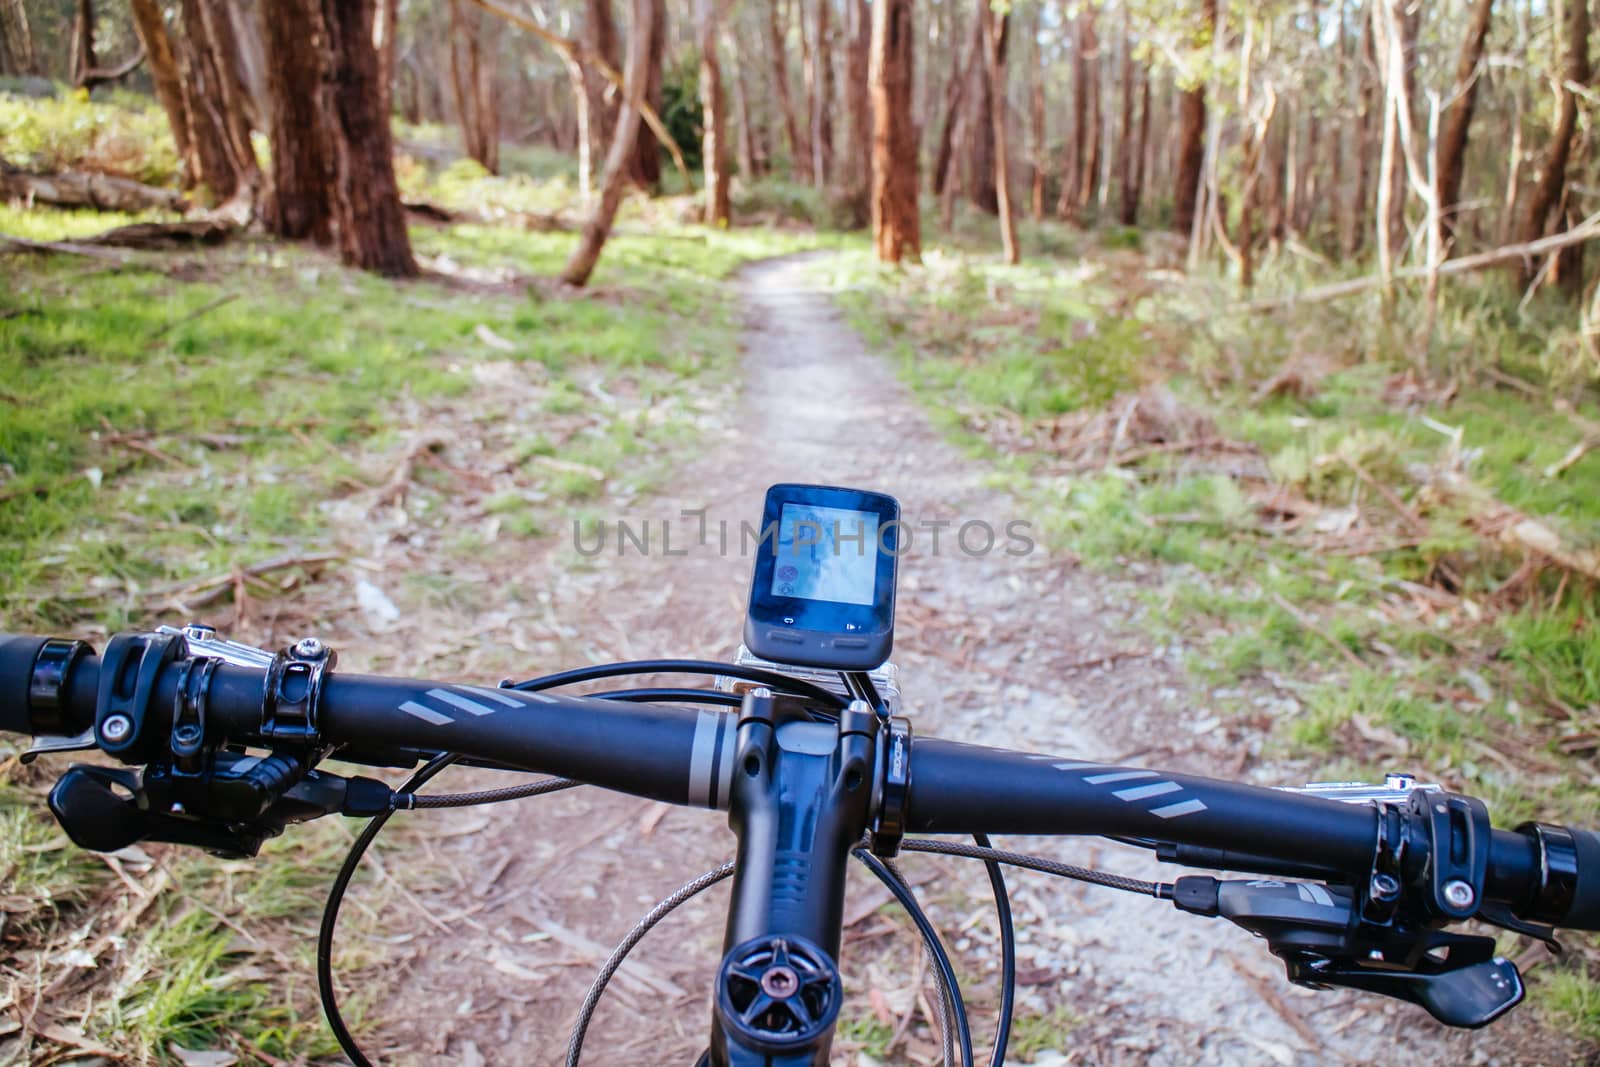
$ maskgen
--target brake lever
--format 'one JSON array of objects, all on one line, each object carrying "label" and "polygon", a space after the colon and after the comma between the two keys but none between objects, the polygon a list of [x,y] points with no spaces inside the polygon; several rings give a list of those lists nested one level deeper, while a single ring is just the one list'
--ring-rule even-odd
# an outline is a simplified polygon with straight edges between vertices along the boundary
[{"label": "brake lever", "polygon": [[1345,987],[1397,998],[1420,1005],[1442,1024],[1475,1029],[1492,1021],[1523,1000],[1524,988],[1516,965],[1496,955],[1493,938],[1456,934],[1403,922],[1381,928],[1362,922],[1355,892],[1348,887],[1273,880],[1224,881],[1204,876],[1186,876],[1174,882],[1172,900],[1182,911],[1224,918],[1266,940],[1273,954],[1284,960],[1289,980],[1310,987]]},{"label": "brake lever", "polygon": [[19,755],[19,762],[25,765],[30,764],[43,755],[64,752],[87,751],[98,747],[93,727],[76,736],[37,736],[30,747]]},{"label": "brake lever", "polygon": [[47,800],[51,810],[71,841],[87,851],[112,852],[143,841],[161,841],[192,846],[229,858],[244,858],[255,855],[268,833],[250,833],[241,825],[228,826],[151,811],[141,806],[144,791],[137,771],[79,764],[69,769],[52,789]]},{"label": "brake lever", "polygon": [[253,857],[267,838],[278,836],[286,825],[336,813],[367,817],[388,809],[393,793],[385,783],[372,778],[340,776],[310,769],[280,792],[242,786],[250,771],[273,759],[223,753],[222,775],[193,783],[198,789],[182,790],[170,767],[153,765],[143,771],[79,764],[66,771],[48,796],[49,807],[70,839],[81,848],[108,853],[142,841],[159,841],[197,847],[227,858]]}]

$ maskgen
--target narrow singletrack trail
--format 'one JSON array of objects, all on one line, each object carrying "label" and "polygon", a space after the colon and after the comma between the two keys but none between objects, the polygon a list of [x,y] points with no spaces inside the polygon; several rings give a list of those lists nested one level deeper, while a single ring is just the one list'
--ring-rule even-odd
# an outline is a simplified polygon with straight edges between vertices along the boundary
[{"label": "narrow singletrack trail", "polygon": [[[902,567],[896,650],[906,710],[919,733],[1082,757],[1160,764],[1228,777],[1246,766],[1247,730],[1220,719],[1182,669],[1183,648],[1158,646],[1138,630],[1139,594],[1163,580],[1151,569],[1119,576],[1094,575],[1038,542],[1027,554],[1007,554],[1006,523],[1032,519],[987,482],[984,462],[961,455],[940,436],[888,365],[843,324],[806,255],[751,265],[738,279],[746,310],[744,381],[720,428],[689,444],[663,492],[605,517],[651,528],[650,551],[620,550],[614,530],[599,555],[585,555],[567,530],[538,557],[507,562],[499,580],[549,591],[548,614],[564,625],[563,664],[663,656],[729,658],[737,644],[751,559],[740,551],[739,522],[758,516],[765,487],[780,480],[863,485],[897,495],[914,540]],[[412,867],[430,874],[385,922],[383,943],[344,949],[386,961],[371,989],[378,1031],[366,1038],[384,1063],[562,1063],[571,1022],[600,961],[654,902],[733,853],[724,817],[580,788],[538,800],[406,818],[420,844],[411,862],[398,850],[382,853],[386,871],[405,882]],[[1181,1065],[1369,1063],[1395,1055],[1442,1063],[1472,1062],[1476,1046],[1433,1025],[1421,1012],[1380,999],[1294,989],[1263,945],[1227,924],[1179,914],[1168,904],[1020,872],[1009,877],[1019,926],[1020,1013],[1077,1020],[1054,1063]],[[597,1012],[583,1062],[601,1065],[691,1065],[707,1041],[710,983],[722,937],[725,883],[690,902],[641,944]],[[903,865],[951,941],[975,1005],[975,1035],[986,1063],[999,956],[981,866],[907,856]],[[909,1004],[916,948],[913,936],[866,909],[847,937],[842,964],[857,1014],[875,988],[889,1005]],[[1140,853],[1102,842],[1005,839],[998,844],[1139,875],[1156,869]],[[998,532],[994,548],[979,554],[981,528],[958,544],[959,526],[976,519]],[[872,900],[876,885],[853,872],[847,913]],[[433,791],[503,778],[480,772],[442,781]],[[947,522],[934,549],[930,523]]]}]

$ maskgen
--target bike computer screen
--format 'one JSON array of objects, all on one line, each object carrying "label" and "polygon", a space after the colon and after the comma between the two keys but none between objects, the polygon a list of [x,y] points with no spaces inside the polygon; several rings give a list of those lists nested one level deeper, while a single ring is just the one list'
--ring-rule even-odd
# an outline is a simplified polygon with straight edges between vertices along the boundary
[{"label": "bike computer screen", "polygon": [[899,524],[899,504],[889,495],[854,489],[779,483],[768,490],[759,533],[744,639],[747,647],[762,658],[780,663],[863,672],[881,666],[891,652]]}]

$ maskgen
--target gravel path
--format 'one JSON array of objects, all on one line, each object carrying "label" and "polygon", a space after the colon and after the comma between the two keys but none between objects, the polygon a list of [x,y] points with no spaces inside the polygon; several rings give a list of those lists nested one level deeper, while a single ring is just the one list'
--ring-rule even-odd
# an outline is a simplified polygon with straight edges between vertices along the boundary
[{"label": "gravel path", "polygon": [[[1154,647],[1137,629],[1138,595],[1163,580],[1153,569],[1112,578],[1088,573],[1042,547],[1019,557],[1003,552],[1005,523],[1030,518],[984,483],[985,467],[948,446],[882,359],[866,351],[813,282],[805,256],[753,265],[739,279],[747,309],[743,393],[724,402],[730,418],[695,444],[663,493],[619,517],[656,530],[650,555],[609,546],[593,560],[563,542],[504,578],[549,589],[549,615],[565,622],[567,663],[651,656],[726,657],[736,646],[750,561],[737,553],[739,521],[758,515],[765,486],[780,480],[859,484],[897,495],[909,525],[948,519],[937,553],[924,539],[903,561],[896,654],[907,710],[920,734],[1235,776],[1250,764],[1248,730],[1206,710],[1206,695],[1184,677],[1181,648]],[[598,962],[653,902],[731,855],[733,841],[718,816],[580,789],[543,800],[433,816],[419,863],[434,879],[390,924],[392,943],[380,950],[396,993],[378,992],[385,1062],[560,1063],[570,1022]],[[1043,1053],[1035,1063],[1299,1065],[1372,1062],[1395,1055],[1443,1063],[1486,1061],[1489,1046],[1445,1034],[1419,1011],[1378,999],[1300,990],[1285,983],[1279,963],[1240,930],[1150,900],[1028,874],[1011,879],[1019,922],[1020,1014],[1077,1020],[1055,1058]],[[708,1031],[707,992],[719,949],[725,886],[694,900],[645,941],[601,1008],[591,1034],[586,1064],[691,1064]],[[986,1048],[997,955],[981,867],[908,856],[904,866],[958,951]],[[874,885],[853,875],[847,911],[856,916],[842,960],[853,998],[896,1016],[912,1003],[916,945],[903,924],[870,910]],[[1145,876],[1155,865],[1115,844],[1011,839],[997,843]],[[1002,537],[988,554],[967,554],[953,540],[965,520],[983,520]],[[898,1062],[920,1062],[934,1044],[915,1029]],[[705,509],[710,535],[701,546],[680,509]],[[729,555],[719,551],[718,520],[730,523]],[[658,540],[662,522],[673,528],[670,557]],[[839,1064],[857,1060],[842,1041]]]}]

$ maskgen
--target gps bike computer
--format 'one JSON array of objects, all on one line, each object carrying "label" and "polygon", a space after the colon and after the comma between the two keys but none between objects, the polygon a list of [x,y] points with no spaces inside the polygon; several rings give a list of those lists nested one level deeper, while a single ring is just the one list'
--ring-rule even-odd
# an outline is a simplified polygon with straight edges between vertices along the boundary
[{"label": "gps bike computer", "polygon": [[891,652],[900,522],[898,502],[888,495],[858,489],[781,483],[768,489],[760,528],[744,635],[745,645],[758,656],[774,662],[847,671],[870,671],[885,662]]}]

